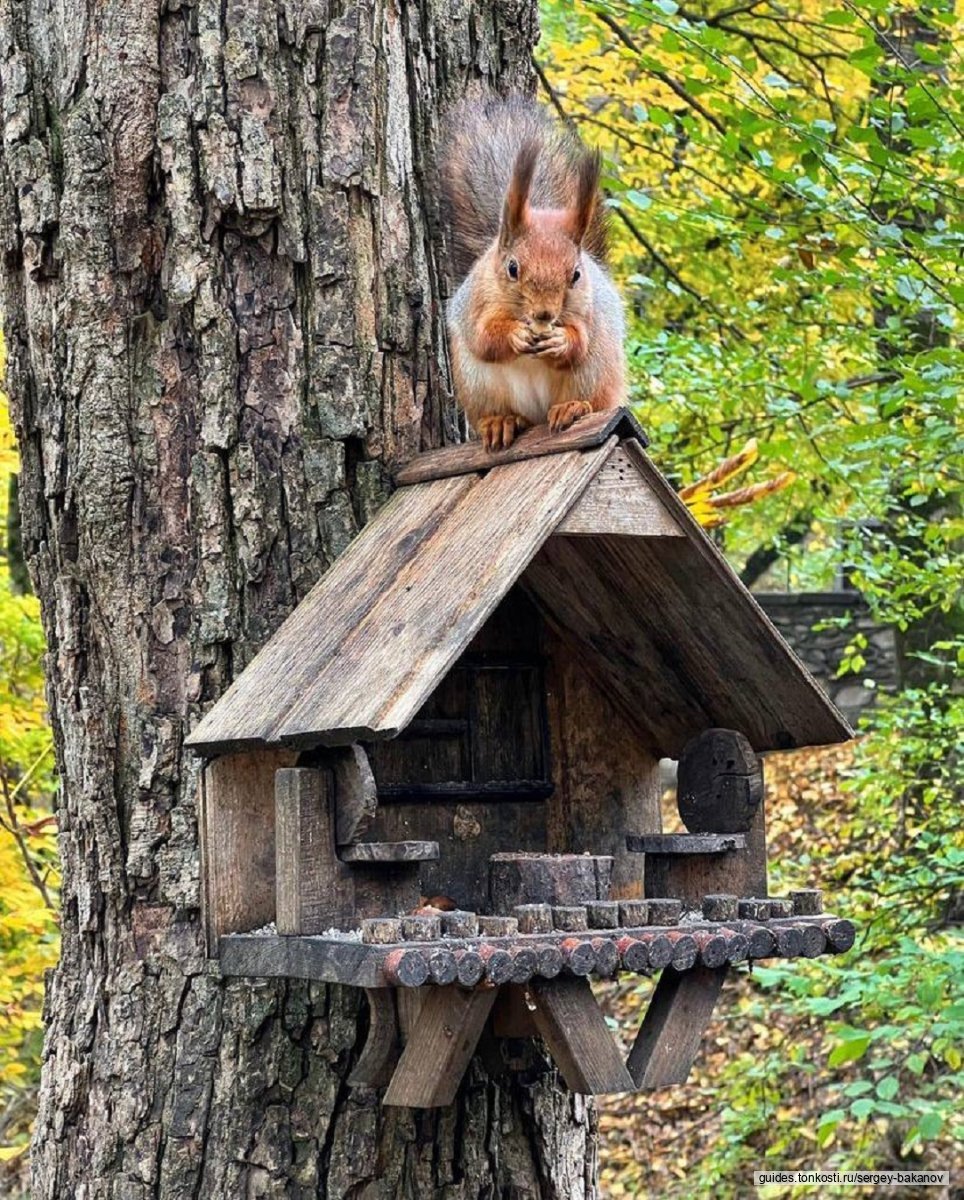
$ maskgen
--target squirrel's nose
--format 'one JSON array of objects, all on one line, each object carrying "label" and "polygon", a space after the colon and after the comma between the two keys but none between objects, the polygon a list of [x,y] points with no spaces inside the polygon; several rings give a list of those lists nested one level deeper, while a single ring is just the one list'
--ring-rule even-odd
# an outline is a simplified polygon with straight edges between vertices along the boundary
[{"label": "squirrel's nose", "polygon": [[546,310],[534,314],[534,320],[541,322],[549,322],[553,320],[553,314]]}]

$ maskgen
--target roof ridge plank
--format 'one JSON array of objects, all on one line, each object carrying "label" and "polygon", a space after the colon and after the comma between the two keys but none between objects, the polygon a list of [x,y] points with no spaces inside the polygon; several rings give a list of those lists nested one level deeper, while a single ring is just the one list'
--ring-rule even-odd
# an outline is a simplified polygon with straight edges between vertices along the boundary
[{"label": "roof ridge plank", "polygon": [[617,438],[611,435],[600,447],[507,464],[491,471],[462,497],[414,559],[406,563],[335,652],[321,664],[313,680],[276,729],[273,739],[297,744],[323,730],[339,740],[390,736],[403,729],[581,494],[615,447]]},{"label": "roof ridge plank", "polygon": [[398,467],[395,473],[395,482],[400,486],[492,469],[513,462],[576,450],[595,449],[613,436],[632,440],[642,447],[648,446],[648,438],[629,408],[615,408],[589,414],[562,432],[551,433],[545,424],[531,428],[519,436],[507,450],[489,451],[477,440],[424,452]]}]

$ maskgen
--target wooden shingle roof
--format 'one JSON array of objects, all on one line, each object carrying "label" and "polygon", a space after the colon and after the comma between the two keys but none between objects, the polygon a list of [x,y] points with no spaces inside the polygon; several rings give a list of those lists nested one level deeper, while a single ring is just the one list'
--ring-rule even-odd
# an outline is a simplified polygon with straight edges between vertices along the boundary
[{"label": "wooden shingle roof", "polygon": [[520,582],[634,724],[649,749],[673,756],[691,736],[711,726],[740,729],[758,750],[843,741],[852,733],[644,452],[645,440],[627,412],[588,417],[557,438],[532,429],[509,451],[492,457],[473,444],[423,454],[397,473],[399,488],[193,731],[186,744],[206,754],[247,747],[331,745],[393,736],[404,729],[512,586]]}]

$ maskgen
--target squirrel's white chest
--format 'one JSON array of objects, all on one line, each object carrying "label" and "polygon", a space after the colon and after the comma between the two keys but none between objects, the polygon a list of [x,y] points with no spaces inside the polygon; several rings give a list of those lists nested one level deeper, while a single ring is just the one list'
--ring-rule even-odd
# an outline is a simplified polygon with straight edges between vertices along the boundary
[{"label": "squirrel's white chest", "polygon": [[549,409],[558,400],[559,382],[559,373],[537,359],[521,357],[509,363],[485,363],[474,359],[473,370],[482,389],[499,398],[505,406],[535,424],[544,423]]}]

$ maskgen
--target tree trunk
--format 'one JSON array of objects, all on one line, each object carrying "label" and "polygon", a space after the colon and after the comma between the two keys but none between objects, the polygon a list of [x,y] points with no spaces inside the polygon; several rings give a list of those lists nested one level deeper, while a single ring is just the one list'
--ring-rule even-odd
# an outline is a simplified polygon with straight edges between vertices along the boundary
[{"label": "tree trunk", "polygon": [[23,546],[42,605],[48,642],[48,693],[62,779],[63,959],[48,987],[46,1060],[33,1157],[34,1200],[236,1200],[240,1197],[580,1197],[594,1194],[594,1122],[588,1105],[562,1091],[542,1058],[525,1075],[492,1075],[477,1060],[453,1108],[434,1113],[381,1109],[378,1094],[346,1086],[365,1022],[357,991],[293,983],[223,981],[201,949],[196,806],[198,763],[181,749],[186,729],[242,668],[386,496],[386,462],[456,434],[445,366],[433,153],[445,104],[476,80],[528,89],[536,21],[533,0],[340,3],[336,0],[84,0],[38,9],[22,0],[0,0],[0,288],[22,462]]}]

